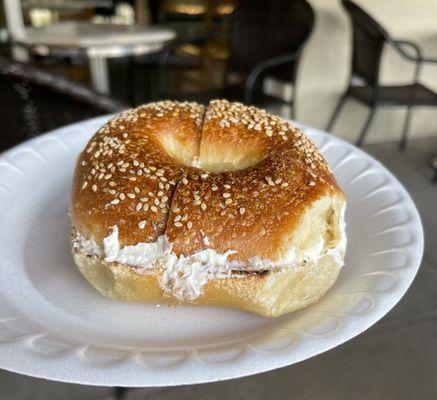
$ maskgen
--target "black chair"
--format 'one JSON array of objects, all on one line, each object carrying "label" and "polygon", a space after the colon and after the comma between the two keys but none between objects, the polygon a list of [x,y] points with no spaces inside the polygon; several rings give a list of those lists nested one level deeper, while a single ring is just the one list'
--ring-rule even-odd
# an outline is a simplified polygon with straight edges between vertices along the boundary
[{"label": "black chair", "polygon": [[[422,64],[426,62],[435,63],[437,60],[423,59],[419,46],[409,41],[392,39],[388,34],[374,19],[355,3],[349,0],[340,0],[352,22],[352,58],[351,73],[347,89],[341,97],[327,126],[327,130],[330,131],[348,96],[355,98],[369,107],[370,111],[356,143],[361,146],[375,113],[376,107],[384,105],[407,106],[407,111],[399,149],[404,150],[406,145],[411,115],[412,106],[437,106],[437,94],[433,91],[419,82],[419,76]],[[383,48],[385,44],[391,45],[403,58],[415,62],[415,69],[413,83],[408,85],[388,86],[379,86],[379,73]],[[357,79],[361,81],[359,86],[354,84]]]},{"label": "black chair", "polygon": [[[280,100],[269,97],[263,94],[261,88],[262,78],[268,75],[291,83],[295,87],[297,71],[303,48],[313,28],[314,18],[313,10],[305,0],[249,0],[240,4],[218,27],[202,38],[198,38],[188,41],[176,41],[172,43],[162,52],[160,62],[160,73],[161,91],[163,96],[168,96],[166,85],[166,71],[169,58],[177,49],[186,44],[203,45],[221,34],[226,27],[230,26],[230,55],[226,66],[224,79],[225,87],[217,91],[189,94],[177,94],[178,98],[198,100],[204,102],[214,97],[224,97],[249,103],[261,103]],[[231,72],[236,73],[243,78],[242,84],[233,86],[229,84],[229,76]],[[290,105],[295,103],[295,90]]]},{"label": "black chair", "polygon": [[0,136],[0,152],[27,139],[68,124],[96,116],[115,112],[125,108],[125,105],[109,97],[97,93],[85,86],[60,76],[51,73],[26,63],[16,62],[0,56],[0,118],[2,125]]}]

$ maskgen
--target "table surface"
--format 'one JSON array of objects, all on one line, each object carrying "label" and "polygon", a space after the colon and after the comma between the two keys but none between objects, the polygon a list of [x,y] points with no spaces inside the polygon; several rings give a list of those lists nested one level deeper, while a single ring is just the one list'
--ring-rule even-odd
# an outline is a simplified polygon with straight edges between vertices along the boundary
[{"label": "table surface", "polygon": [[26,0],[22,2],[22,8],[44,8],[54,10],[81,10],[90,8],[101,7],[106,8],[111,7],[111,0]]},{"label": "table surface", "polygon": [[85,48],[111,46],[131,46],[162,43],[169,41],[175,38],[176,34],[172,29],[160,26],[128,25],[108,24],[96,24],[88,22],[76,21],[68,21],[41,27],[26,28],[26,36],[19,40],[22,44],[29,45],[62,46],[81,47]]}]

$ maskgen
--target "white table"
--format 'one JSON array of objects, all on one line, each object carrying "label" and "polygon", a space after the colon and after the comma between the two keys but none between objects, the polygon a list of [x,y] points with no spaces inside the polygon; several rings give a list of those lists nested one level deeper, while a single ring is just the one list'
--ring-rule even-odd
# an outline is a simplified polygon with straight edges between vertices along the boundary
[{"label": "white table", "polygon": [[53,52],[73,52],[81,51],[88,57],[90,66],[92,83],[95,90],[102,93],[109,93],[109,83],[107,65],[107,58],[146,54],[160,50],[167,42],[175,38],[175,32],[167,28],[151,26],[137,25],[97,24],[85,22],[70,21],[37,28],[26,28],[24,35],[15,41],[39,54],[47,55]]},{"label": "white table", "polygon": [[107,8],[111,7],[113,1],[109,0],[23,0],[21,3],[22,7],[26,9],[33,8],[43,8],[53,10],[81,10],[98,7]]}]

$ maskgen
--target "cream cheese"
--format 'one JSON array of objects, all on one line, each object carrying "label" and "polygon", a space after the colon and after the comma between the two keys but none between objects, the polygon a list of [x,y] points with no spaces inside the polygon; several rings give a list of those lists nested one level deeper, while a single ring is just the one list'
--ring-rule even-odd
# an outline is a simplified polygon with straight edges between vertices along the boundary
[{"label": "cream cheese", "polygon": [[[265,260],[258,257],[253,257],[249,260],[249,264],[228,260],[229,256],[236,253],[233,249],[221,254],[208,247],[189,256],[177,255],[172,251],[172,246],[165,235],[160,235],[155,243],[142,243],[121,247],[118,238],[118,226],[113,226],[111,234],[103,240],[103,249],[95,241],[82,237],[77,231],[73,237],[73,247],[81,250],[89,255],[103,257],[106,262],[116,262],[148,270],[159,268],[161,272],[159,279],[160,285],[165,292],[170,293],[178,299],[194,299],[201,295],[203,286],[210,280],[244,276],[233,271],[288,270],[294,268],[299,268],[305,262],[316,263],[323,256],[330,255],[338,265],[343,265],[346,246],[346,237],[344,216],[346,208],[343,208],[339,219],[339,243],[333,248],[325,249],[323,238],[316,239],[313,246],[305,251],[305,257],[298,257],[295,248],[291,247],[282,259],[278,261]],[[210,245],[205,235],[204,245]]]}]

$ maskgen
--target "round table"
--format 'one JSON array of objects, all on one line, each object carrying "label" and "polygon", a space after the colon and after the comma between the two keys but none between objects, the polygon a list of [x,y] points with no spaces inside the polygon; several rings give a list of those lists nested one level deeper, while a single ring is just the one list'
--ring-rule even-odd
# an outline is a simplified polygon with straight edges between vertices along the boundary
[{"label": "round table", "polygon": [[107,58],[149,54],[159,50],[169,41],[175,38],[175,32],[168,28],[157,26],[105,24],[97,24],[86,22],[69,21],[41,27],[26,28],[26,34],[16,42],[25,46],[37,54],[46,55],[54,53],[59,54],[76,54],[80,51],[88,57],[90,67],[92,84],[95,90],[101,93],[109,93],[110,89],[108,75]]}]

